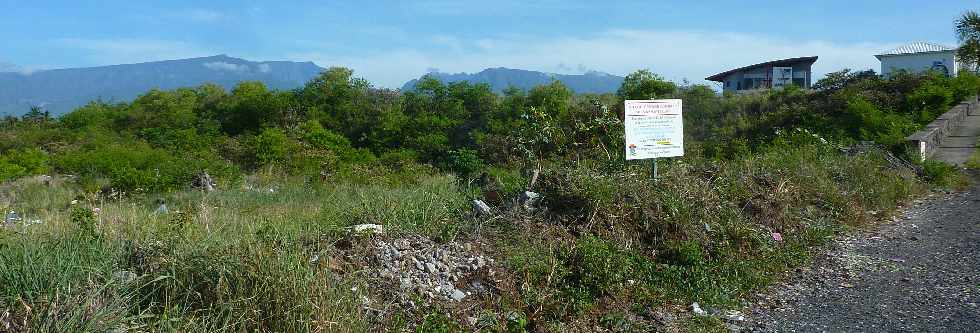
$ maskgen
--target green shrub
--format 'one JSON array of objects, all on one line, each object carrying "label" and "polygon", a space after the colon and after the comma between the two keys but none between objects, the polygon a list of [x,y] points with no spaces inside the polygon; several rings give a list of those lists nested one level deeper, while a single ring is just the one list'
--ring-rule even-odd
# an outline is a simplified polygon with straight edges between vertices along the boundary
[{"label": "green shrub", "polygon": [[213,156],[186,156],[176,155],[163,149],[153,148],[142,142],[120,142],[118,143],[107,143],[65,152],[55,157],[54,165],[59,171],[77,175],[89,180],[108,179],[112,187],[125,191],[156,191],[171,190],[190,186],[195,176],[205,170],[218,179],[227,179],[239,172],[235,166]]},{"label": "green shrub", "polygon": [[449,151],[446,163],[446,169],[454,172],[464,177],[472,175],[479,171],[483,168],[483,163],[480,159],[476,151],[463,148],[464,149],[453,150]]},{"label": "green shrub", "polygon": [[909,108],[913,111],[918,123],[923,124],[930,122],[941,114],[945,113],[954,101],[954,96],[953,92],[942,84],[939,79],[925,81],[921,86],[917,88],[907,97],[907,101]]},{"label": "green shrub", "polygon": [[85,237],[95,238],[97,234],[96,228],[97,220],[92,210],[75,204],[71,209],[69,218],[72,224],[77,227],[81,234]]},{"label": "green shrub", "polygon": [[970,97],[976,96],[980,91],[980,76],[971,72],[963,70],[965,71],[960,71],[957,77],[950,80],[950,87],[954,101],[962,101]]},{"label": "green shrub", "polygon": [[49,171],[49,167],[48,154],[37,148],[18,149],[13,149],[4,153],[0,153],[0,182],[19,177],[28,175],[41,174]]},{"label": "green shrub", "polygon": [[28,174],[27,169],[17,164],[11,162],[1,156],[0,157],[0,182],[6,181],[12,179],[23,176]]},{"label": "green shrub", "polygon": [[598,297],[615,293],[630,279],[639,279],[643,277],[638,273],[633,257],[628,253],[619,249],[615,246],[594,236],[588,235],[578,239],[574,252],[566,261],[566,265],[571,268],[569,275],[565,276],[566,289],[577,310],[584,310],[585,306],[590,305]]},{"label": "green shrub", "polygon": [[669,263],[677,265],[692,266],[698,265],[704,263],[704,254],[700,243],[695,241],[687,240],[689,241],[676,241],[666,247],[666,250],[662,257]]},{"label": "green shrub", "polygon": [[965,180],[963,175],[956,167],[937,160],[927,160],[922,162],[923,172],[923,178],[930,183],[936,186],[948,188],[960,186],[964,184]]},{"label": "green shrub", "polygon": [[580,220],[587,218],[588,214],[598,207],[610,204],[618,190],[613,176],[584,167],[579,166],[573,167],[566,167],[558,166],[544,169],[539,178],[539,187],[544,197],[544,203],[552,213]]},{"label": "green shrub", "polygon": [[[850,121],[848,125],[856,140],[873,141],[890,147],[899,145],[904,142],[904,137],[915,131],[917,127],[914,122],[902,115],[881,110],[866,100],[860,97],[855,97],[849,101],[844,111]],[[940,101],[922,101],[923,113],[919,115],[920,119],[930,121],[943,112],[937,113],[930,111],[938,108],[930,103],[940,103],[945,106],[937,109],[944,109],[949,101],[943,97],[928,96],[922,95],[914,99],[924,98],[922,99],[936,98]]]},{"label": "green shrub", "polygon": [[463,331],[463,328],[450,317],[440,312],[433,312],[425,316],[420,326],[416,330],[417,333],[447,333]]},{"label": "green shrub", "polygon": [[252,144],[253,155],[256,161],[259,166],[266,166],[275,163],[285,163],[287,155],[289,149],[288,144],[289,139],[282,130],[275,128],[266,128],[258,135],[254,137]]}]

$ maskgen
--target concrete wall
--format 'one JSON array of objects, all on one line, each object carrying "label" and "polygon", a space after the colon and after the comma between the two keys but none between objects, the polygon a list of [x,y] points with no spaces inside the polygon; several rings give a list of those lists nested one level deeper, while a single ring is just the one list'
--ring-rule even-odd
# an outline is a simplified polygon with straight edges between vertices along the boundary
[{"label": "concrete wall", "polygon": [[972,115],[977,115],[980,110],[980,104],[976,95],[961,103],[939,117],[934,121],[921,130],[913,134],[906,138],[910,145],[923,161],[933,155],[944,139],[949,136],[952,131],[962,123],[967,116]]},{"label": "concrete wall", "polygon": [[932,68],[934,62],[940,62],[948,68],[951,76],[957,76],[958,66],[955,57],[955,51],[945,51],[943,52],[935,52],[900,55],[881,56],[881,74],[887,76],[892,72],[898,70],[904,70],[912,72],[920,72],[928,70]]}]

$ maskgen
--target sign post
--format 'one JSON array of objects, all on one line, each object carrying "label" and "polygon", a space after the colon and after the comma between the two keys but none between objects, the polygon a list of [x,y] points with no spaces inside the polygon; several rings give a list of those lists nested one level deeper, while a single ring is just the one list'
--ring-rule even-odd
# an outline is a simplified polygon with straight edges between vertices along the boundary
[{"label": "sign post", "polygon": [[655,181],[658,176],[657,158],[683,156],[683,133],[682,100],[678,99],[668,99],[664,100],[625,100],[624,116],[626,160],[652,159],[651,164],[651,175]]}]

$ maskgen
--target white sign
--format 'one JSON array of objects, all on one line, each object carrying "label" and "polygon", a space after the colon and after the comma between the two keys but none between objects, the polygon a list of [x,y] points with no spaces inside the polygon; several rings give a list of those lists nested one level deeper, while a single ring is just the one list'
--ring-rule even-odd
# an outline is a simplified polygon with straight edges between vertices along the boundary
[{"label": "white sign", "polygon": [[683,156],[683,136],[682,99],[670,99],[668,100],[625,100],[625,139],[626,159],[630,160],[654,158]]}]

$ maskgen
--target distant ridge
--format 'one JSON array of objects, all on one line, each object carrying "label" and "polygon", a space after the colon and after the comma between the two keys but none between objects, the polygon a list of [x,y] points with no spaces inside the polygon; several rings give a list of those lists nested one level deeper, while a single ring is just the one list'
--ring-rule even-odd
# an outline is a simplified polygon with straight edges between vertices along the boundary
[{"label": "distant ridge", "polygon": [[[437,72],[428,74],[446,83],[465,81],[471,83],[488,83],[494,91],[499,93],[511,86],[526,90],[538,85],[549,84],[555,80],[560,81],[576,93],[612,93],[617,91],[624,78],[619,76],[598,72],[589,72],[584,74],[574,75],[557,74],[499,67],[486,69],[478,73],[471,74],[465,73],[450,74]],[[420,79],[413,79],[403,85],[402,90],[412,90]]]},{"label": "distant ridge", "polygon": [[256,62],[222,55],[174,60],[82,68],[43,70],[28,72],[10,72],[0,73],[0,115],[7,114],[19,115],[27,112],[31,106],[38,105],[56,115],[66,113],[95,99],[110,101],[129,101],[151,89],[173,89],[183,87],[193,87],[210,82],[230,89],[242,81],[262,81],[272,89],[293,89],[301,86],[324,70],[311,62],[274,61]]}]

